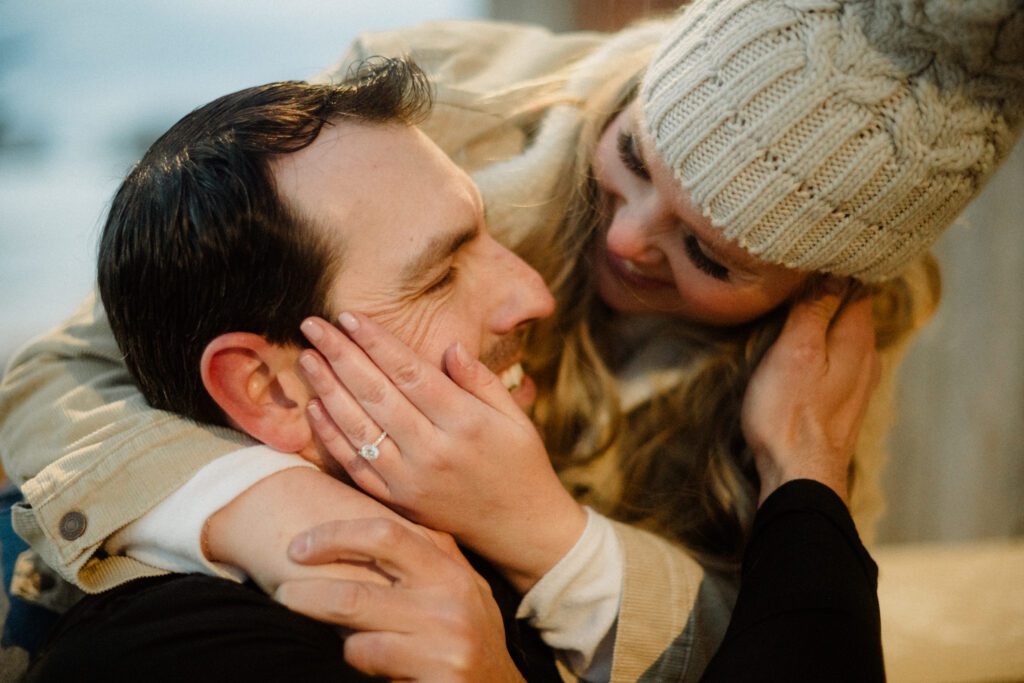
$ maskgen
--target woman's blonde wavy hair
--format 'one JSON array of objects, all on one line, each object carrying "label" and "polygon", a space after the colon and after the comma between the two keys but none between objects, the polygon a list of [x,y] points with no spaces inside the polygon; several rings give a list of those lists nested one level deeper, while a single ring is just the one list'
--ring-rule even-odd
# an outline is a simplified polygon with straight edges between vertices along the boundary
[{"label": "woman's blonde wavy hair", "polygon": [[[604,127],[633,99],[646,58],[645,54],[611,75],[586,102],[578,103],[581,119],[572,172],[564,174],[552,197],[550,219],[515,247],[542,274],[558,301],[555,315],[537,325],[527,340],[527,365],[540,390],[533,414],[555,465],[565,480],[574,469],[600,468],[615,473],[615,482],[589,496],[583,487],[575,493],[602,512],[680,542],[707,565],[730,569],[740,558],[756,507],[758,480],[740,428],[740,408],[751,373],[780,330],[786,314],[785,306],[745,326],[717,330],[678,320],[659,330],[675,351],[674,362],[681,375],[675,384],[628,411],[623,408],[616,374],[633,350],[616,327],[616,315],[601,302],[594,283],[593,244],[609,220],[590,166]],[[902,276],[872,288],[879,350],[896,349],[930,313],[938,299],[939,279],[935,261],[927,254],[919,264],[926,276],[923,295]],[[861,448],[879,450],[886,423],[862,440],[850,474],[854,482],[863,466],[878,468],[879,455],[862,452]],[[873,408],[882,415],[889,413],[889,397],[876,395]],[[812,276],[807,287],[815,287],[821,278]]]}]

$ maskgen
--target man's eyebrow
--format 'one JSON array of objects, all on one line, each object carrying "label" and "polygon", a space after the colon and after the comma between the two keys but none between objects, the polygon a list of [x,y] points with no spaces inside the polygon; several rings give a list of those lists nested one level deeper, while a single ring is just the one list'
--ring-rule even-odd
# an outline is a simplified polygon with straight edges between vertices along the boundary
[{"label": "man's eyebrow", "polygon": [[450,257],[459,250],[462,246],[476,238],[480,234],[481,228],[479,222],[459,230],[435,236],[430,241],[423,250],[402,268],[401,280],[406,283],[415,283],[422,279],[439,263]]}]

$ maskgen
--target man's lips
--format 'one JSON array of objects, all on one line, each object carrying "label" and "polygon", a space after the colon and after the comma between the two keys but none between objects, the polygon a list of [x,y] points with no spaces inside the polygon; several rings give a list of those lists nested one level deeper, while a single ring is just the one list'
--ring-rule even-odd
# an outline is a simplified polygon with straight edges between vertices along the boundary
[{"label": "man's lips", "polygon": [[654,291],[654,290],[675,289],[674,281],[650,277],[642,273],[635,264],[619,257],[606,250],[606,261],[614,274],[635,289]]}]

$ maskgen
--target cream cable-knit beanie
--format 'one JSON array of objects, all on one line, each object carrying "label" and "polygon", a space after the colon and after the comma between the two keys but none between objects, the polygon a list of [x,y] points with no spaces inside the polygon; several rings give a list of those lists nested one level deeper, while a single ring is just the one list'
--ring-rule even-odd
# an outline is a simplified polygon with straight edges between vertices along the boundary
[{"label": "cream cable-knit beanie", "polygon": [[659,152],[698,206],[724,234],[760,258],[795,268],[853,276],[869,282],[893,277],[931,245],[965,207],[1012,148],[1024,120],[1024,0],[698,0],[681,12],[661,44],[643,80],[640,95],[646,122]]}]

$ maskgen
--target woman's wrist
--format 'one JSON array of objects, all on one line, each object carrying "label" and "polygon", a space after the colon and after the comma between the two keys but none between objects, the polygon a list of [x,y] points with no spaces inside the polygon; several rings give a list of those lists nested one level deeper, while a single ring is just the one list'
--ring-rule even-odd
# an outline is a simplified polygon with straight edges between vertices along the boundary
[{"label": "woman's wrist", "polygon": [[516,530],[502,535],[501,547],[495,547],[490,543],[466,543],[491,562],[520,593],[526,593],[557,564],[574,547],[586,528],[588,519],[586,510],[566,493],[565,498],[559,501],[557,509],[534,509],[531,514],[518,523]]}]

